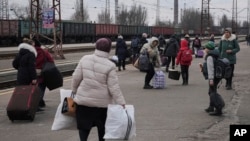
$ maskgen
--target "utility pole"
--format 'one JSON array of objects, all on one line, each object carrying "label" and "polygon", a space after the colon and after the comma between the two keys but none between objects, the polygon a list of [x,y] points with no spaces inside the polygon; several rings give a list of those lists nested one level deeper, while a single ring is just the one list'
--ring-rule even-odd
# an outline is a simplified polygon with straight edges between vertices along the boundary
[{"label": "utility pole", "polygon": [[8,0],[0,0],[0,19],[8,20],[9,18],[9,13]]},{"label": "utility pole", "polygon": [[115,0],[115,24],[118,24],[118,20],[117,22],[118,18],[118,0]]},{"label": "utility pole", "polygon": [[41,20],[42,22],[42,10],[40,6],[40,0],[30,0],[30,22],[29,26],[30,32],[30,38],[36,37],[39,41],[39,38],[44,38],[53,42],[53,48],[52,48],[54,52],[54,58],[56,59],[60,57],[61,59],[65,59],[62,49],[62,35],[61,28],[62,30],[61,23],[61,5],[60,0],[52,0],[53,2],[51,9],[53,9],[53,21],[54,25],[53,29],[54,33],[53,39],[50,39],[52,38],[46,36],[39,32],[39,29],[43,28],[42,25],[43,27]]},{"label": "utility pole", "polygon": [[237,32],[237,0],[233,0],[232,13],[232,31],[233,31]]},{"label": "utility pole", "polygon": [[177,25],[178,23],[178,0],[174,0],[174,25]]},{"label": "utility pole", "polygon": [[247,14],[248,22],[248,34],[250,34],[250,0],[248,0]]},{"label": "utility pole", "polygon": [[84,5],[83,7],[84,3],[83,0],[80,0],[80,15],[81,21],[84,21],[84,16],[83,12],[85,11],[83,9]]},{"label": "utility pole", "polygon": [[206,29],[208,30],[210,27],[209,11],[209,4],[210,0],[202,0],[202,4],[201,15],[201,26],[200,31],[201,37],[204,33],[205,34]]},{"label": "utility pole", "polygon": [[110,23],[108,22],[110,18],[110,0],[106,0],[105,11],[105,15],[104,20],[105,18],[105,23]]},{"label": "utility pole", "polygon": [[159,24],[159,20],[160,10],[160,5],[159,7],[160,3],[160,0],[157,0],[156,13],[156,23],[157,27]]}]

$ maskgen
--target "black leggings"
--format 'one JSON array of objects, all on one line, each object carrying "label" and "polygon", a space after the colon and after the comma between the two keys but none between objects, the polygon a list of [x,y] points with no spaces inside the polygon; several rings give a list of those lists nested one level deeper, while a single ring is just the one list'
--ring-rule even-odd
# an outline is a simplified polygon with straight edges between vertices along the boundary
[{"label": "black leggings", "polygon": [[168,68],[170,64],[171,61],[172,63],[172,70],[175,66],[175,58],[177,57],[171,56],[166,56],[168,57],[167,62],[166,68],[167,67]]},{"label": "black leggings", "polygon": [[151,80],[153,77],[155,73],[154,67],[152,63],[151,62],[148,70],[147,70],[145,78],[145,85],[149,85]]},{"label": "black leggings", "polygon": [[[91,130],[84,129],[83,130],[79,130],[80,141],[87,141],[90,131]],[[103,138],[105,133],[105,129],[104,131],[102,127],[102,129],[96,128],[98,129],[98,133],[99,141],[105,141]]]}]

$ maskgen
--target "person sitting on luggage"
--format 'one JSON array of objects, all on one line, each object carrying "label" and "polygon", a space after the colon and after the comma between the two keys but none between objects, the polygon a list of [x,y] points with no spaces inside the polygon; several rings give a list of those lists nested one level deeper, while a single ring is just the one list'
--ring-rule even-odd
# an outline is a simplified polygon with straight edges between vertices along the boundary
[{"label": "person sitting on luggage", "polygon": [[25,85],[36,84],[37,82],[37,78],[35,64],[36,60],[37,52],[33,46],[29,44],[32,44],[32,42],[27,42],[27,40],[25,37],[24,42],[25,43],[21,43],[18,47],[19,52],[18,53],[15,57],[12,63],[12,65],[17,71],[17,85]]},{"label": "person sitting on luggage", "polygon": [[38,40],[38,39],[34,37],[32,40],[34,41],[34,46],[37,52],[36,65],[36,69],[38,77],[38,85],[41,91],[41,99],[39,103],[39,107],[42,108],[46,106],[44,99],[44,96],[46,88],[46,83],[45,85],[44,80],[42,76],[41,75],[41,70],[45,63],[45,61],[52,62],[54,63],[54,61],[52,57],[51,56],[48,51],[44,50],[41,48],[41,44]]},{"label": "person sitting on luggage", "polygon": [[183,81],[182,85],[188,85],[189,73],[189,66],[191,65],[192,59],[192,50],[189,49],[188,42],[186,39],[182,39],[184,40],[181,40],[181,47],[177,55],[176,63],[177,67],[180,63],[181,69],[181,73]]},{"label": "person sitting on luggage", "polygon": [[154,87],[150,85],[150,82],[153,77],[155,73],[154,67],[157,66],[155,67],[160,67],[161,65],[160,55],[158,49],[158,47],[157,49],[159,43],[158,38],[154,37],[152,37],[149,43],[144,44],[144,45],[141,50],[140,53],[143,53],[145,50],[148,54],[149,60],[150,62],[148,70],[146,72],[144,87],[142,88],[147,89],[151,89]]},{"label": "person sitting on luggage", "polygon": [[[210,101],[209,106],[209,107],[204,110],[209,113],[211,115],[218,116],[222,115],[222,108],[216,108],[213,104],[210,98],[211,94],[217,94],[217,86],[221,80],[221,78],[216,78],[215,75],[214,70],[215,68],[214,59],[219,57],[219,51],[216,49],[215,48],[214,42],[209,41],[209,42],[205,44],[205,48],[204,51],[206,55],[205,60],[207,66],[206,66],[208,74],[209,87],[209,91],[208,92]],[[203,68],[205,67],[200,66]]]}]

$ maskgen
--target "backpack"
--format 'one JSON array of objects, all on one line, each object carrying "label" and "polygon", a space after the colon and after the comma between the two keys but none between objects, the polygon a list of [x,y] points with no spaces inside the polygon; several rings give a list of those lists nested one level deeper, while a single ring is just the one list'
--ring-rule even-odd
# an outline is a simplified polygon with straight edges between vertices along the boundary
[{"label": "backpack", "polygon": [[189,49],[185,50],[183,50],[181,56],[181,62],[186,63],[184,64],[189,63],[192,61],[192,51]]},{"label": "backpack", "polygon": [[138,46],[138,40],[137,39],[133,39],[131,42],[131,47],[133,48],[137,48]]},{"label": "backpack", "polygon": [[200,40],[196,39],[194,41],[194,46],[199,47],[200,45],[199,41]]},{"label": "backpack", "polygon": [[[229,60],[226,58],[219,58],[217,59],[213,57],[214,61],[214,78],[219,78],[221,79],[226,78],[224,79],[230,78],[230,77],[232,73],[232,68],[231,68]],[[205,79],[208,79],[208,76],[207,63],[205,62],[204,61],[202,71]]]},{"label": "backpack", "polygon": [[139,70],[143,72],[147,72],[145,71],[149,70],[150,61],[148,55],[147,50],[144,50],[143,53],[140,54],[138,63],[139,67]]}]

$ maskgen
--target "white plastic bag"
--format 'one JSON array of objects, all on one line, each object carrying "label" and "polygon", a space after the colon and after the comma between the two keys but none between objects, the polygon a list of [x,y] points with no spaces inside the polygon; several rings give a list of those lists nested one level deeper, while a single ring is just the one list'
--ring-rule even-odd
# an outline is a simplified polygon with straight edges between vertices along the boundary
[{"label": "white plastic bag", "polygon": [[108,107],[107,117],[105,125],[105,132],[104,139],[119,139],[126,140],[131,139],[136,136],[136,130],[134,114],[134,106],[132,105],[125,105],[125,109],[120,105],[109,104]]},{"label": "white plastic bag", "polygon": [[55,116],[54,121],[52,125],[51,130],[55,130],[70,129],[75,129],[75,130],[77,129],[76,122],[76,118],[71,116],[66,115],[61,113],[63,101],[65,97],[70,97],[71,95],[72,90],[70,90],[60,89],[60,98],[61,96],[60,100],[61,100],[59,105],[58,106]]},{"label": "white plastic bag", "polygon": [[111,59],[116,62],[118,62],[118,58],[115,54],[114,57],[113,55]]}]

